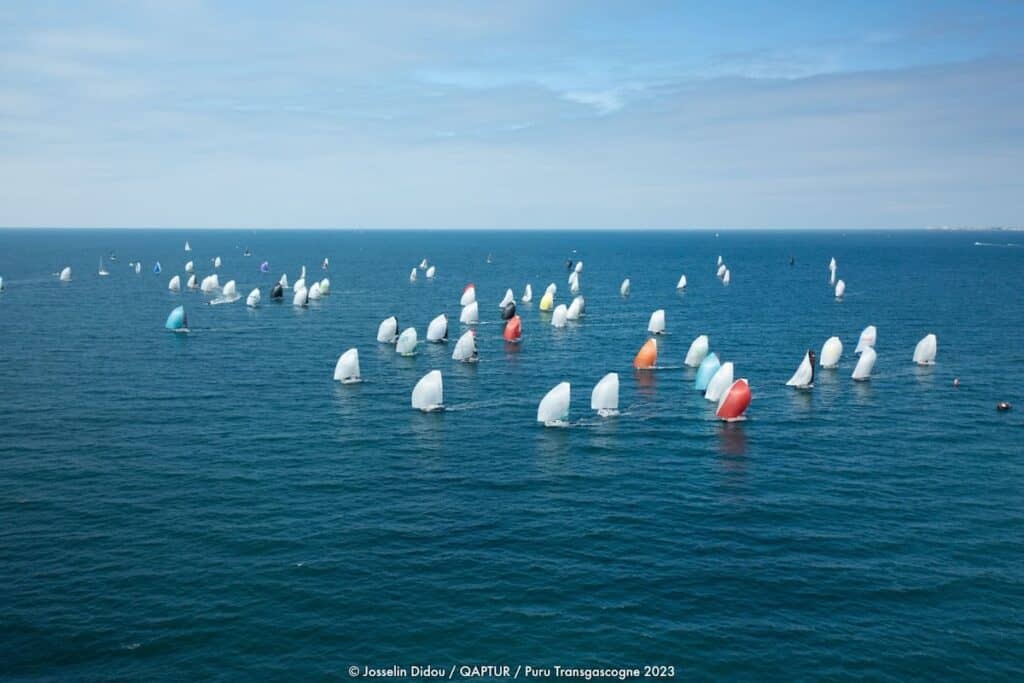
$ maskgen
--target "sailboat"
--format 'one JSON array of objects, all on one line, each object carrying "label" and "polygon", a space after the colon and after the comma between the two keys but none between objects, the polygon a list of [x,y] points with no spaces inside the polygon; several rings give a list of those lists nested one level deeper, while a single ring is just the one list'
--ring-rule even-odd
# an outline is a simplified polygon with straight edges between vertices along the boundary
[{"label": "sailboat", "polygon": [[649,320],[648,331],[652,334],[659,335],[665,333],[665,313],[664,309],[659,309],[653,312]]},{"label": "sailboat", "polygon": [[828,339],[823,346],[820,353],[820,364],[822,368],[833,369],[837,367],[842,353],[843,347],[841,340],[838,337],[834,336]]},{"label": "sailboat", "polygon": [[473,363],[478,361],[478,353],[475,341],[475,334],[473,330],[469,330],[460,337],[455,346],[452,356],[454,360],[466,363]]},{"label": "sailboat", "polygon": [[698,367],[695,379],[695,389],[702,392],[706,390],[712,378],[720,368],[720,361],[715,353],[709,353],[701,362]]},{"label": "sailboat", "polygon": [[617,373],[612,372],[605,375],[593,388],[591,398],[591,409],[596,411],[599,416],[604,417],[613,416],[618,414],[619,400],[619,377]]},{"label": "sailboat", "polygon": [[868,325],[862,332],[859,338],[855,351],[856,354],[862,353],[865,348],[874,347],[877,340],[877,328],[873,325]]},{"label": "sailboat", "polygon": [[718,370],[710,380],[705,390],[704,399],[717,403],[732,384],[734,379],[734,365],[731,361],[721,364]]},{"label": "sailboat", "polygon": [[214,268],[220,268],[222,264],[221,257],[217,256],[213,258],[213,264]]},{"label": "sailboat", "polygon": [[186,241],[185,244],[184,251],[186,252],[190,252],[192,249],[188,241]]},{"label": "sailboat", "polygon": [[748,381],[744,377],[733,382],[729,388],[722,396],[716,410],[716,416],[725,421],[736,421],[744,419],[743,414],[749,406],[752,397]]},{"label": "sailboat", "polygon": [[258,307],[261,301],[261,294],[259,288],[254,288],[247,297],[246,302],[247,307],[253,308]]},{"label": "sailboat", "polygon": [[503,309],[508,304],[514,302],[515,298],[513,291],[511,288],[507,289],[505,294],[498,306],[498,307]]},{"label": "sailboat", "polygon": [[71,267],[64,267],[61,271],[59,275],[59,280],[62,282],[70,282],[72,279],[72,271]]},{"label": "sailboat", "polygon": [[476,300],[476,293],[475,286],[471,283],[464,288],[464,291],[460,299],[460,305],[464,307],[475,302]]},{"label": "sailboat", "polygon": [[677,290],[681,290],[686,288],[687,284],[687,279],[685,274],[682,274],[680,278],[677,283]]},{"label": "sailboat", "polygon": [[216,305],[232,303],[239,300],[240,296],[237,291],[237,287],[234,280],[229,280],[223,287],[221,290],[221,295],[209,303],[212,305]]},{"label": "sailboat", "polygon": [[467,325],[476,325],[479,321],[478,303],[474,301],[463,308],[460,314],[460,323]]},{"label": "sailboat", "polygon": [[865,381],[870,380],[871,374],[877,358],[877,353],[873,347],[869,346],[863,349],[851,377],[856,381]]},{"label": "sailboat", "polygon": [[521,300],[522,303],[530,303],[532,300],[532,289],[531,284],[527,283],[524,290]]},{"label": "sailboat", "polygon": [[195,269],[194,268],[194,262],[190,260],[185,264],[184,269],[187,273],[193,273]]},{"label": "sailboat", "polygon": [[101,278],[109,275],[109,272],[105,269],[102,257],[100,257],[98,274]]},{"label": "sailboat", "polygon": [[934,365],[937,352],[937,338],[935,334],[928,334],[918,342],[914,350],[913,360],[916,364],[924,366]]},{"label": "sailboat", "polygon": [[435,266],[431,265],[426,270],[425,274],[427,279],[434,279],[436,274],[436,270]]},{"label": "sailboat", "polygon": [[293,302],[293,306],[298,307],[307,307],[309,302],[308,290],[304,287],[297,287],[294,289]]},{"label": "sailboat", "polygon": [[344,352],[339,358],[336,365],[333,378],[338,381],[344,384],[352,384],[361,382],[361,378],[358,351],[355,347]]},{"label": "sailboat", "polygon": [[691,344],[685,357],[684,364],[689,367],[698,367],[708,353],[709,349],[709,339],[707,335],[699,335]]},{"label": "sailboat", "polygon": [[835,298],[839,299],[843,298],[846,288],[846,284],[844,280],[840,279],[835,286]]},{"label": "sailboat", "polygon": [[168,284],[168,290],[175,293],[180,292],[181,288],[181,280],[179,275],[174,275],[170,280]]},{"label": "sailboat", "polygon": [[141,272],[141,262],[136,262],[134,265],[134,270],[136,274],[140,274]]},{"label": "sailboat", "polygon": [[556,288],[554,284],[550,284],[541,299],[539,306],[540,311],[544,312],[548,312],[552,310],[554,306],[554,299]]},{"label": "sailboat", "polygon": [[409,281],[412,282],[416,282],[417,280],[417,270],[414,266],[410,273],[409,277]]},{"label": "sailboat", "polygon": [[411,395],[411,406],[423,412],[433,412],[443,410],[443,380],[440,370],[432,370],[420,379],[415,386]]},{"label": "sailboat", "polygon": [[551,325],[556,328],[562,328],[566,326],[567,314],[567,307],[563,304],[559,304],[553,311],[551,319]]},{"label": "sailboat", "polygon": [[283,300],[283,291],[284,289],[280,283],[275,283],[271,290],[270,296],[271,300]]},{"label": "sailboat", "polygon": [[428,262],[426,258],[424,258],[419,265],[420,270],[426,270],[428,267]]},{"label": "sailboat", "polygon": [[397,341],[398,335],[398,322],[396,317],[392,316],[383,320],[378,327],[377,342],[384,343],[393,344]]},{"label": "sailboat", "polygon": [[202,280],[200,288],[203,293],[209,294],[220,288],[219,278],[218,278],[217,274],[213,274],[206,277]]},{"label": "sailboat", "polygon": [[786,385],[800,389],[811,389],[814,385],[814,371],[816,358],[813,350],[808,350],[803,358],[801,363],[791,378],[786,383]]},{"label": "sailboat", "polygon": [[183,306],[178,306],[171,311],[165,323],[165,328],[172,331],[186,333],[189,331],[187,317],[185,310]]},{"label": "sailboat", "polygon": [[513,343],[520,343],[522,334],[521,327],[521,321],[520,316],[516,315],[507,321],[503,333],[503,337],[506,342]]},{"label": "sailboat", "polygon": [[502,308],[501,316],[502,320],[508,320],[515,316],[517,311],[516,305],[514,301],[511,301]]},{"label": "sailboat", "polygon": [[567,382],[561,382],[548,392],[538,404],[537,421],[548,427],[564,427],[568,424],[571,393],[571,385]]},{"label": "sailboat", "polygon": [[325,277],[320,281],[319,286],[321,295],[325,296],[330,295],[331,287],[331,283],[329,279]]},{"label": "sailboat", "polygon": [[568,307],[566,315],[568,320],[577,320],[584,314],[585,308],[585,301],[583,296],[576,296]]},{"label": "sailboat", "polygon": [[314,282],[308,289],[308,296],[311,301],[317,301],[321,299],[322,293],[319,282]]},{"label": "sailboat", "polygon": [[282,289],[288,289],[289,287],[288,279],[286,274],[282,274],[281,278],[279,279],[279,283]]},{"label": "sailboat", "polygon": [[162,272],[162,268],[160,263],[161,262],[157,261],[154,266],[153,269],[153,273],[155,274],[159,274]]},{"label": "sailboat", "polygon": [[727,268],[725,264],[720,264],[717,269],[716,273],[717,277],[722,278],[727,270]]},{"label": "sailboat", "polygon": [[446,315],[443,313],[433,319],[428,326],[427,337],[427,342],[438,343],[446,341],[448,337],[448,320]]},{"label": "sailboat", "polygon": [[620,295],[623,297],[628,297],[630,293],[631,285],[630,279],[626,277],[623,281],[620,286]]},{"label": "sailboat", "polygon": [[417,333],[414,327],[409,327],[404,330],[399,337],[396,343],[396,353],[403,356],[411,356],[415,355],[418,342],[418,338]]},{"label": "sailboat", "polygon": [[650,338],[641,348],[636,355],[633,362],[634,369],[641,370],[653,369],[656,364],[658,352],[657,343],[656,339]]},{"label": "sailboat", "polygon": [[198,289],[199,285],[196,274],[192,273],[189,277],[187,281],[187,289]]},{"label": "sailboat", "polygon": [[727,268],[722,278],[722,280],[723,284],[728,285],[731,281],[731,273],[729,269]]},{"label": "sailboat", "polygon": [[261,263],[260,268],[260,272],[263,273],[269,273],[270,269],[269,262],[265,260]]}]

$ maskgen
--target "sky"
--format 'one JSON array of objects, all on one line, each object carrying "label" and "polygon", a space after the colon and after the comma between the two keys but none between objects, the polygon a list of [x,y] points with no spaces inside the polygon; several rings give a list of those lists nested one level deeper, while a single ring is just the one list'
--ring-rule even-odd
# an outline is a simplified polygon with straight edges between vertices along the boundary
[{"label": "sky", "polygon": [[338,228],[900,228],[1024,225],[1024,2],[669,2],[535,1],[495,2],[293,2],[162,0],[56,2],[0,0],[0,226]]}]

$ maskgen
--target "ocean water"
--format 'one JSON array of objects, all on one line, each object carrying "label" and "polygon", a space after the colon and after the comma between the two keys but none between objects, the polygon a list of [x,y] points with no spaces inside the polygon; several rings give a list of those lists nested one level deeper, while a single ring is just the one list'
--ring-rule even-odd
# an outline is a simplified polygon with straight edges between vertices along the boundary
[{"label": "ocean water", "polygon": [[[348,679],[349,666],[490,664],[588,666],[673,665],[679,680],[1021,680],[1024,676],[1024,400],[1022,394],[1024,238],[1012,233],[920,232],[470,232],[4,231],[0,234],[0,547],[0,677],[10,680],[225,680]],[[703,332],[755,394],[744,423],[721,424],[681,363],[692,338]],[[221,255],[220,280],[236,279],[243,301],[215,307],[200,293],[169,294],[166,282],[192,257],[203,276]],[[390,314],[425,337],[427,323],[441,311],[449,315],[451,344],[422,344],[412,359],[374,341],[378,322]],[[268,287],[285,271],[293,281],[304,263],[315,278],[326,255],[333,293],[304,310],[268,301]],[[547,283],[558,284],[557,302],[569,303],[566,258],[582,259],[586,318],[558,331],[536,307]],[[833,334],[845,343],[839,370],[819,372],[813,392],[783,386],[807,350]],[[480,302],[479,365],[452,361],[462,288],[474,281]],[[668,313],[657,372],[635,374],[629,366],[655,308]],[[563,379],[572,383],[571,427],[547,430],[535,422],[536,404]],[[520,346],[504,345],[498,304],[508,286],[519,296],[530,281],[536,301],[520,307],[525,337]],[[446,413],[420,414],[408,405],[413,383],[432,368],[444,373]],[[602,420],[589,411],[589,390],[608,371],[620,372],[622,415]],[[878,326],[878,361],[870,383],[851,382],[857,336],[868,323]],[[331,381],[337,356],[352,345],[359,349],[364,383],[347,387]],[[929,331],[938,335],[937,365],[919,369],[911,361],[914,344]],[[169,310],[184,302],[193,332],[177,336],[162,329]],[[437,265],[437,279],[410,283],[407,274],[424,256]],[[826,280],[832,255],[849,289],[837,302]],[[725,287],[714,276],[718,254],[729,264],[733,282]],[[249,311],[243,297],[254,285],[263,288],[264,305]],[[96,277],[98,258],[113,252],[109,278]],[[52,275],[64,264],[75,269],[70,284]],[[618,296],[622,278],[632,278],[631,297]],[[1000,399],[1020,404],[1007,414],[994,409]],[[690,286],[678,294],[674,284],[685,271]]]}]

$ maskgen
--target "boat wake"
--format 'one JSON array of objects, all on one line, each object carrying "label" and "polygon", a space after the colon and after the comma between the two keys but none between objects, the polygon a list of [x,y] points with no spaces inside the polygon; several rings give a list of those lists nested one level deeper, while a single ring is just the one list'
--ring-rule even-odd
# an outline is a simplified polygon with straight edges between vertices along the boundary
[{"label": "boat wake", "polygon": [[976,241],[973,246],[992,247],[1013,248],[1017,248],[1024,247],[1024,244],[1014,243],[998,243],[982,242]]}]

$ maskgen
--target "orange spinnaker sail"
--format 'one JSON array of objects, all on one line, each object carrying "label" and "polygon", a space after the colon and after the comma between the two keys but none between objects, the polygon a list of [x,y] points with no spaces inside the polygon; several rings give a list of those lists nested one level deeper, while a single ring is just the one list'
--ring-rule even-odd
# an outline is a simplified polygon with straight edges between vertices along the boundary
[{"label": "orange spinnaker sail", "polygon": [[750,388],[746,379],[741,378],[735,381],[729,389],[716,411],[716,415],[723,420],[735,420],[741,418],[751,401],[752,397]]},{"label": "orange spinnaker sail", "polygon": [[522,335],[521,330],[521,321],[520,316],[516,315],[509,319],[506,323],[503,334],[505,341],[512,342],[516,342],[520,341]]},{"label": "orange spinnaker sail", "polygon": [[657,343],[655,339],[649,339],[638,352],[633,362],[634,369],[650,369],[655,366],[657,358]]}]

